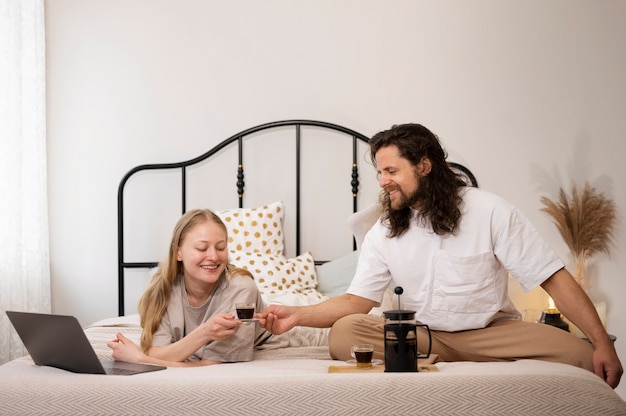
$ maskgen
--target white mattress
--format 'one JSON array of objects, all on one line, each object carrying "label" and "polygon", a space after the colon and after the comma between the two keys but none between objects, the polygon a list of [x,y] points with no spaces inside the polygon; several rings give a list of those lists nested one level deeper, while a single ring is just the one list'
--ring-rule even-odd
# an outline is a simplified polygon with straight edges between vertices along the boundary
[{"label": "white mattress", "polygon": [[[118,415],[122,414],[161,415],[296,415],[407,415],[411,414],[456,415],[626,415],[626,403],[602,380],[590,372],[567,365],[528,360],[506,363],[437,363],[438,372],[402,373],[367,372],[359,373],[328,373],[329,366],[347,364],[329,359],[326,346],[308,346],[256,352],[254,361],[194,368],[172,368],[162,371],[130,376],[111,376],[75,374],[53,368],[36,366],[28,356],[0,366],[0,415]],[[103,323],[85,330],[100,358],[111,358],[105,343],[119,330],[136,340],[141,330],[133,323],[110,326]],[[293,345],[303,345],[319,335],[303,331]]]}]

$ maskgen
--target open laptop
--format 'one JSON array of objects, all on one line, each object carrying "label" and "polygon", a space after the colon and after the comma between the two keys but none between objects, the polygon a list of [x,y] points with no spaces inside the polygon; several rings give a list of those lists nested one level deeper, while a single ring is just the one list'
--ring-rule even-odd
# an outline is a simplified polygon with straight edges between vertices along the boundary
[{"label": "open laptop", "polygon": [[128,375],[165,369],[167,367],[144,364],[138,364],[112,360],[99,360],[78,321],[75,317],[69,316],[9,311],[5,311],[36,365],[50,366],[78,373]]}]

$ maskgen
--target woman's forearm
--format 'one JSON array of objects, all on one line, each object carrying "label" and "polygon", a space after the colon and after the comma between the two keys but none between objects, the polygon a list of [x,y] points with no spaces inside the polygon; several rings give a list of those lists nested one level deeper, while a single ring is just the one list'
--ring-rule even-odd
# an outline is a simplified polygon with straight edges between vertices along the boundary
[{"label": "woman's forearm", "polygon": [[163,360],[167,362],[184,362],[189,357],[194,354],[197,350],[210,341],[202,332],[202,325],[193,331],[180,340],[165,346],[153,346],[147,351],[147,355],[152,358],[159,360]]}]

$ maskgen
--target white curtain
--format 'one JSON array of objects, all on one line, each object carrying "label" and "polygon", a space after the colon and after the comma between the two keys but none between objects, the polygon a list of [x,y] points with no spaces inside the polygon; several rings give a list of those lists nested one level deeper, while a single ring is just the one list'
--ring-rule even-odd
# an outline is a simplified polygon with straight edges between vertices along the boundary
[{"label": "white curtain", "polygon": [[16,310],[36,312],[51,312],[48,234],[45,93],[45,59],[44,0],[0,0],[0,364],[25,354],[22,344],[5,314],[5,310]]}]

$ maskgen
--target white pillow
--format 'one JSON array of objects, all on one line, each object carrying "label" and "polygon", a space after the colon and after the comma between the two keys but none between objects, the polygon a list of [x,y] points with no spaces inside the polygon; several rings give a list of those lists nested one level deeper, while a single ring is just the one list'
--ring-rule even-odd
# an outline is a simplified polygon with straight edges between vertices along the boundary
[{"label": "white pillow", "polygon": [[317,304],[329,298],[315,289],[305,289],[298,292],[288,292],[265,294],[261,296],[266,304],[276,304],[292,306],[304,306]]},{"label": "white pillow", "polygon": [[364,209],[352,214],[348,218],[347,223],[355,238],[357,248],[359,251],[366,234],[379,218],[382,212],[381,204],[375,203],[365,208]]},{"label": "white pillow", "polygon": [[282,256],[284,248],[282,224],[283,226],[284,206],[282,202],[276,202],[256,208],[244,208],[223,210],[214,212],[220,217],[227,227],[229,250],[269,254],[277,256]]}]

